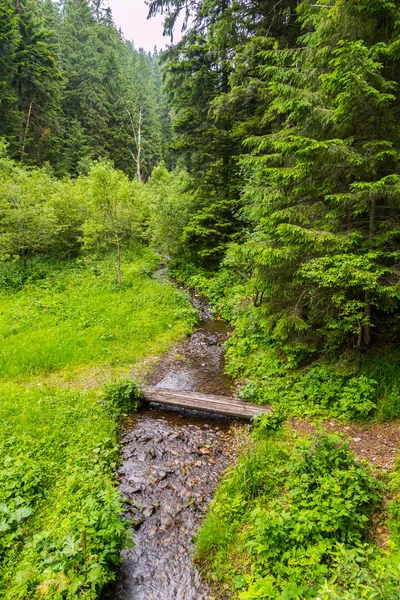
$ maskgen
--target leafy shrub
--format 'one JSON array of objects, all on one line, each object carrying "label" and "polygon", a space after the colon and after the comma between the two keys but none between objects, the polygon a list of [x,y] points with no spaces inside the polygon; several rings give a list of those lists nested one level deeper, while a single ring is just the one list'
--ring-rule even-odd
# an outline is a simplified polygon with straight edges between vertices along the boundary
[{"label": "leafy shrub", "polygon": [[266,508],[260,507],[254,510],[251,517],[252,524],[247,545],[250,552],[256,555],[256,570],[262,577],[271,576],[275,579],[267,583],[283,591],[298,586],[298,593],[311,598],[310,585],[328,576],[331,559],[330,553],[339,542],[347,546],[358,544],[366,538],[371,510],[381,499],[380,486],[362,467],[356,464],[346,444],[338,438],[331,436],[323,436],[304,448],[297,449],[288,465],[288,478],[286,484],[286,492],[271,500]]},{"label": "leafy shrub", "polygon": [[27,284],[38,282],[45,278],[48,273],[45,267],[42,265],[35,264],[29,268],[25,267],[21,262],[10,263],[0,264],[0,289],[12,291],[17,291],[23,288]]},{"label": "leafy shrub", "polygon": [[311,415],[329,415],[346,419],[363,419],[369,416],[376,407],[377,402],[376,395],[377,382],[362,375],[354,376],[338,373],[331,369],[316,364],[306,372],[297,372],[293,373],[282,371],[278,374],[267,376],[260,380],[250,380],[240,392],[241,398],[262,404],[272,404],[288,414],[298,416]]},{"label": "leafy shrub", "polygon": [[121,563],[120,549],[128,544],[126,522],[121,518],[122,508],[118,493],[101,474],[97,473],[97,486],[91,476],[92,490],[80,480],[82,474],[78,473],[68,481],[72,485],[81,485],[86,497],[74,490],[80,501],[66,504],[64,517],[60,524],[54,528],[43,530],[35,534],[25,548],[25,556],[26,566],[33,560],[36,567],[35,574],[21,571],[16,575],[19,582],[15,591],[24,590],[36,583],[43,597],[56,599],[62,597],[68,599],[81,598],[96,599],[104,585],[114,579],[115,567]]},{"label": "leafy shrub", "polygon": [[399,494],[400,486],[400,459],[398,458],[394,469],[390,476],[390,491],[391,500],[389,503],[389,511],[390,515],[389,524],[392,541],[395,549],[399,552],[400,550],[400,492]]},{"label": "leafy shrub", "polygon": [[43,473],[37,465],[32,465],[25,459],[13,457],[9,455],[4,458],[0,467],[0,479],[2,483],[0,491],[0,564],[5,553],[14,547],[18,540],[23,536],[25,521],[32,513],[35,505],[43,496]]},{"label": "leafy shrub", "polygon": [[105,386],[100,403],[112,414],[118,416],[125,414],[130,414],[135,413],[139,410],[140,403],[143,398],[143,392],[137,383],[131,379],[127,378],[122,379],[114,379]]},{"label": "leafy shrub", "polygon": [[[361,465],[356,462],[347,444],[339,437],[325,434],[302,441],[286,430],[281,435],[268,438],[254,446],[247,456],[241,458],[238,465],[221,484],[198,538],[196,550],[208,569],[226,586],[241,590],[238,597],[242,600],[288,598],[316,598],[324,585],[337,585],[345,590],[352,586],[343,578],[337,578],[340,552],[365,548],[366,561],[370,561],[380,553],[367,543],[372,513],[379,507],[382,497],[383,486]],[[250,494],[245,493],[243,471],[248,473],[250,464],[259,466],[250,473],[262,472],[254,478],[259,485]]]},{"label": "leafy shrub", "polygon": [[252,420],[255,428],[254,432],[257,437],[262,437],[270,435],[279,431],[286,418],[283,414],[272,412],[269,414],[264,414],[256,415]]},{"label": "leafy shrub", "polygon": [[362,544],[352,548],[347,548],[342,544],[337,544],[335,549],[331,554],[333,576],[326,580],[315,595],[321,600],[357,600],[361,598],[376,599],[384,598],[395,600],[400,598],[400,565],[395,557],[380,554],[376,547],[366,544]]},{"label": "leafy shrub", "polygon": [[384,421],[389,420],[397,418],[400,414],[400,392],[396,390],[393,390],[388,393],[384,397],[380,405],[380,410],[381,416]]},{"label": "leafy shrub", "polygon": [[126,522],[122,517],[122,502],[115,483],[114,474],[118,459],[117,428],[108,411],[98,404],[98,393],[34,386],[28,388],[14,384],[1,384],[0,389],[0,476],[2,484],[0,490],[0,597],[5,600],[25,600],[29,598],[72,599],[92,600],[98,597],[103,585],[115,579],[115,570],[121,559],[120,552],[129,537]]},{"label": "leafy shrub", "polygon": [[375,391],[377,382],[361,375],[353,378],[345,385],[341,391],[338,402],[338,408],[339,414],[345,418],[352,419],[357,419],[367,417],[376,407],[376,395]]},{"label": "leafy shrub", "polygon": [[264,437],[253,444],[240,456],[236,465],[222,480],[217,489],[216,495],[211,502],[209,511],[196,538],[196,558],[206,565],[205,573],[209,573],[211,569],[226,580],[226,587],[232,587],[231,576],[234,580],[233,585],[235,589],[243,586],[242,576],[237,574],[232,556],[236,554],[236,548],[240,558],[240,564],[246,563],[246,559],[242,556],[241,541],[241,531],[248,528],[248,518],[253,506],[263,499],[279,492],[284,482],[283,477],[283,468],[291,455],[284,443],[276,443],[276,438]]}]

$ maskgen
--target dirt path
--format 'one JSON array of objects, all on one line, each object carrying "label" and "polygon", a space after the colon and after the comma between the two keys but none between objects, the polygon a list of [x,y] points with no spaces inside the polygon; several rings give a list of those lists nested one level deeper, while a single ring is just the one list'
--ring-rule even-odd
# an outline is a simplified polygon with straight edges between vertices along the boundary
[{"label": "dirt path", "polygon": [[[322,423],[320,428],[330,433],[338,433],[344,437],[348,442],[357,459],[362,459],[366,460],[374,467],[386,471],[394,468],[397,456],[400,449],[400,420],[384,423],[346,424],[333,420],[329,420]],[[316,428],[306,421],[290,419],[289,422],[295,430],[306,433],[312,433],[316,431]]]}]

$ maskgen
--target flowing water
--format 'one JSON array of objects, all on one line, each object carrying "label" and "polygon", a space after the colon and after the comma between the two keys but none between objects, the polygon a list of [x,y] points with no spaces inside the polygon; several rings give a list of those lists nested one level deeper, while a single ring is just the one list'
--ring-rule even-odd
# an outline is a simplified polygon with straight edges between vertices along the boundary
[{"label": "flowing water", "polygon": [[[121,491],[126,502],[128,516],[133,513],[134,539],[135,547],[124,552],[120,579],[109,597],[118,600],[206,600],[211,597],[192,560],[193,551],[192,538],[215,490],[220,474],[231,461],[232,422],[222,417],[206,416],[187,411],[165,410],[151,404],[149,409],[135,416],[122,438],[122,464],[118,472]],[[150,378],[150,384],[168,388],[231,396],[233,392],[231,381],[223,372],[223,343],[229,334],[226,324],[211,317],[206,306],[194,298],[200,309],[201,323],[192,336],[160,361]]]}]

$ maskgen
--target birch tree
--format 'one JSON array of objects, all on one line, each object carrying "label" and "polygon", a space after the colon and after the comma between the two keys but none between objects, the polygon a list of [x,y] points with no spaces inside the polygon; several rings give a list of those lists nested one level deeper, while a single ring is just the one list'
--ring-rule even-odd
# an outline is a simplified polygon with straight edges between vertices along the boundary
[{"label": "birch tree", "polygon": [[115,250],[116,256],[117,284],[121,283],[121,247],[134,237],[136,229],[135,225],[136,221],[135,215],[136,211],[132,196],[133,189],[129,180],[124,173],[113,168],[111,163],[104,161],[96,164],[91,170],[89,177],[89,183],[91,207],[91,216],[85,223],[83,227],[84,247],[88,249],[96,249],[100,251]]}]

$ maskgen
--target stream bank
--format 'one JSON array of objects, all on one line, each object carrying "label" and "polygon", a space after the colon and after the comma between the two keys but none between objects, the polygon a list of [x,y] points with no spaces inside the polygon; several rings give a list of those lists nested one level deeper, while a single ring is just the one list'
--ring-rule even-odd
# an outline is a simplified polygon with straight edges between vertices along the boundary
[{"label": "stream bank", "polygon": [[[238,440],[243,426],[223,417],[204,415],[191,411],[167,410],[151,405],[146,411],[136,414],[122,436],[122,463],[117,474],[128,517],[133,516],[135,547],[124,551],[121,577],[108,597],[117,600],[209,600],[211,592],[201,579],[198,571],[192,560],[193,552],[192,540],[216,488],[220,475],[236,459]],[[234,396],[233,383],[224,372],[224,358],[223,343],[229,335],[228,324],[213,318],[206,304],[195,295],[191,300],[199,310],[201,322],[192,335],[162,358],[149,377],[149,384],[172,389]]]}]

